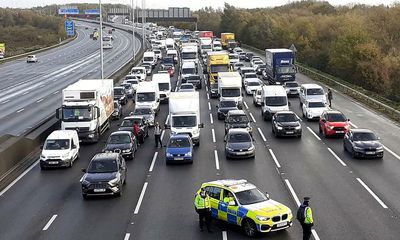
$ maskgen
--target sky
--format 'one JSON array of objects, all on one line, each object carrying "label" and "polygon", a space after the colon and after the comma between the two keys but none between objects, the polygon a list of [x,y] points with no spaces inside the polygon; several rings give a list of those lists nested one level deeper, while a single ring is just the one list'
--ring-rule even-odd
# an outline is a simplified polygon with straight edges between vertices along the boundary
[{"label": "sky", "polygon": [[[236,7],[246,8],[267,7],[272,7],[281,5],[293,1],[285,0],[284,1],[280,0],[145,0],[146,8],[161,9],[166,9],[169,7],[188,7],[194,10],[208,6],[211,6],[215,8],[222,8],[225,2]],[[25,8],[55,4],[80,3],[98,3],[98,0],[27,0],[0,0],[0,7]],[[372,5],[379,5],[381,4],[390,5],[397,0],[327,0],[333,5],[345,5],[354,3],[358,3]],[[130,4],[132,0],[102,0],[102,3],[113,3]],[[140,4],[143,0],[135,0]]]}]

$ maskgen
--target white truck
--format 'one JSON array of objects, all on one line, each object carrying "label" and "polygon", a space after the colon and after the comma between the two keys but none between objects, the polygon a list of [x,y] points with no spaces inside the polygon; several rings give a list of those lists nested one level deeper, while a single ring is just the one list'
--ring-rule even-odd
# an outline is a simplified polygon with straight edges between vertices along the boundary
[{"label": "white truck", "polygon": [[139,83],[136,91],[135,100],[136,107],[147,106],[151,106],[152,110],[157,114],[160,108],[160,101],[158,88],[153,81],[145,81]]},{"label": "white truck", "polygon": [[61,120],[61,130],[76,130],[78,133],[79,139],[84,142],[98,142],[100,135],[110,127],[110,122],[114,107],[113,80],[111,79],[82,79],[66,87],[62,92],[62,107],[56,110],[56,117]]},{"label": "white truck", "polygon": [[152,79],[152,80],[158,87],[158,89],[160,97],[160,101],[168,102],[171,91],[170,75],[167,73],[156,73],[158,74],[153,74]]},{"label": "white truck", "polygon": [[194,62],[197,68],[198,64],[198,54],[197,43],[183,43],[182,46],[181,54],[182,64],[186,62]]},{"label": "white truck", "polygon": [[218,75],[218,92],[220,101],[225,100],[233,100],[236,102],[239,109],[242,109],[242,101],[243,103],[242,94],[242,82],[240,74],[237,72],[219,72]]},{"label": "white truck", "polygon": [[166,125],[166,128],[170,128],[172,134],[179,134],[186,133],[190,135],[194,144],[196,145],[200,145],[200,128],[204,128],[204,124],[200,123],[199,92],[172,92],[170,96],[169,103],[169,125]]},{"label": "white truck", "polygon": [[165,41],[166,49],[169,50],[174,50],[175,48],[175,43],[174,39],[170,38],[167,38]]},{"label": "white truck", "polygon": [[207,56],[207,52],[211,52],[212,50],[212,39],[210,38],[201,38],[199,39],[200,41],[200,52],[203,57],[203,58]]}]

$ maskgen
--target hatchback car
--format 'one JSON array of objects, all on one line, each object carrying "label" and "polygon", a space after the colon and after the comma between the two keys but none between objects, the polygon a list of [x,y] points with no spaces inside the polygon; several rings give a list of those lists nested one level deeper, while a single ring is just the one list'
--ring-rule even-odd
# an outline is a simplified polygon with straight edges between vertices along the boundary
[{"label": "hatchback car", "polygon": [[[152,69],[152,65],[149,63],[142,63],[141,66],[145,68],[146,72],[146,75],[149,76],[151,75]],[[142,79],[145,80],[147,79]]]},{"label": "hatchback car", "polygon": [[293,81],[288,81],[283,84],[283,86],[285,89],[288,96],[288,97],[293,96],[298,96],[300,91],[300,87],[298,83]]},{"label": "hatchback car", "polygon": [[147,138],[149,135],[148,124],[146,123],[143,117],[144,116],[138,116],[130,115],[132,116],[125,117],[122,122],[118,129],[120,131],[129,131],[133,132],[133,127],[135,123],[138,123],[140,128],[139,135],[135,137],[138,139],[139,143],[144,143],[146,137]]},{"label": "hatchback car", "polygon": [[27,63],[37,63],[38,61],[38,57],[37,59],[36,55],[28,55],[27,58]]},{"label": "hatchback car", "polygon": [[243,86],[244,89],[247,84],[247,81],[250,80],[259,80],[259,79],[255,73],[253,72],[247,72],[249,73],[245,73],[242,78],[242,82]]},{"label": "hatchback car", "polygon": [[210,97],[213,98],[218,98],[218,84],[210,84]]},{"label": "hatchback car", "polygon": [[256,106],[261,106],[262,104],[262,87],[257,88],[253,93],[253,97],[252,95],[253,100],[253,104]]},{"label": "hatchback car", "polygon": [[302,111],[303,117],[307,119],[308,120],[319,120],[321,115],[326,111],[329,110],[329,107],[323,102],[319,100],[308,100],[310,101],[306,101],[302,106]]},{"label": "hatchback car", "polygon": [[142,116],[145,122],[150,126],[154,126],[155,118],[155,113],[151,106],[139,106],[141,107],[136,107],[132,114],[132,115],[137,116]]},{"label": "hatchback car", "polygon": [[114,101],[114,110],[112,114],[112,119],[120,119],[122,116],[122,108],[121,104],[117,101]]},{"label": "hatchback car", "polygon": [[189,83],[184,83],[183,85],[182,83],[179,89],[179,92],[195,92],[195,86],[194,88],[193,84]]},{"label": "hatchback car", "polygon": [[178,134],[176,135],[171,135],[171,136],[168,142],[165,152],[166,163],[173,163],[171,162],[177,163],[188,162],[192,163],[193,161],[193,144],[191,138],[188,134]]},{"label": "hatchback car", "polygon": [[245,64],[242,62],[237,62],[233,64],[233,68],[235,72],[236,71],[240,70],[240,68],[245,67]]},{"label": "hatchback car", "polygon": [[81,184],[82,196],[85,200],[89,196],[98,195],[114,195],[118,196],[118,197],[122,195],[122,186],[126,183],[126,179],[127,169],[124,158],[120,154],[116,153],[99,153],[94,156],[91,160],[87,169],[81,169],[85,173],[81,179]]},{"label": "hatchback car", "polygon": [[255,54],[251,52],[247,52],[245,57],[245,61],[248,62],[249,62],[254,55]]},{"label": "hatchback car", "polygon": [[252,138],[249,132],[245,129],[237,128],[239,129],[230,129],[223,140],[226,142],[225,151],[225,155],[227,159],[230,158],[251,158],[255,156],[255,146],[254,146]]},{"label": "hatchback car", "polygon": [[125,82],[126,83],[122,83],[121,86],[124,87],[126,94],[128,98],[133,98],[134,96],[134,91],[133,87],[131,83]]},{"label": "hatchback car", "polygon": [[343,140],[343,144],[344,150],[350,152],[353,158],[358,158],[356,157],[365,158],[383,158],[384,153],[383,146],[380,142],[380,138],[376,136],[376,135],[373,131],[366,129],[350,129],[345,135]]},{"label": "hatchback car", "polygon": [[350,123],[350,119],[346,118],[344,114],[339,111],[333,110],[327,110],[322,113],[320,118],[319,121],[319,132],[323,134],[325,137],[338,135],[342,136],[347,133],[350,129],[351,128]]},{"label": "hatchback car", "polygon": [[217,106],[216,106],[218,110],[217,111],[217,116],[218,120],[222,120],[225,119],[226,115],[227,115],[228,111],[233,110],[238,110],[236,101],[234,100],[221,100]]},{"label": "hatchback car", "polygon": [[262,82],[260,80],[256,79],[250,79],[246,81],[245,90],[247,95],[252,95],[256,90],[262,86]]},{"label": "hatchback car", "polygon": [[294,112],[290,111],[282,111],[275,113],[273,117],[272,118],[272,130],[273,134],[277,137],[282,136],[295,136],[299,138],[301,137],[302,133],[302,129],[299,118]]},{"label": "hatchback car", "polygon": [[196,89],[201,89],[202,87],[202,83],[200,75],[188,75],[181,79],[182,83],[189,83],[193,84],[193,87],[194,85]]},{"label": "hatchback car", "polygon": [[103,152],[118,152],[126,159],[133,159],[136,151],[137,151],[138,145],[135,135],[130,131],[118,131],[114,132],[109,136],[105,146],[103,149]]},{"label": "hatchback car", "polygon": [[230,128],[242,128],[246,129],[249,133],[252,133],[252,127],[251,127],[249,118],[243,110],[229,110],[227,114],[225,120],[225,134],[227,134]]}]

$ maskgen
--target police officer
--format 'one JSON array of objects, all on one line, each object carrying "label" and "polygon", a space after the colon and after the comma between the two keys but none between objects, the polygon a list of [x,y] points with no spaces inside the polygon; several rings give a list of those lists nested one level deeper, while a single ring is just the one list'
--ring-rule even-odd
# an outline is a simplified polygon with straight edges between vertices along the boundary
[{"label": "police officer", "polygon": [[327,98],[328,98],[329,103],[329,107],[331,107],[332,100],[333,98],[333,94],[331,90],[331,89],[328,88]]},{"label": "police officer", "polygon": [[309,205],[310,198],[308,197],[304,197],[304,202],[300,206],[297,213],[297,218],[299,221],[302,227],[303,231],[303,240],[309,240],[311,236],[312,232],[311,231],[314,222],[313,220],[312,211]]},{"label": "police officer", "polygon": [[196,211],[199,215],[199,220],[200,230],[203,231],[203,227],[204,223],[204,221],[208,231],[209,232],[211,232],[210,224],[211,220],[211,208],[210,199],[204,188],[201,188],[200,192],[196,194],[195,200],[194,204],[195,204]]},{"label": "police officer", "polygon": [[156,122],[154,127],[155,147],[158,148],[158,145],[159,143],[161,148],[162,146],[161,135],[162,129],[159,125],[159,124],[160,123]]},{"label": "police officer", "polygon": [[234,201],[234,198],[231,192],[228,192],[226,196],[224,197],[223,201],[229,205],[230,202]]}]

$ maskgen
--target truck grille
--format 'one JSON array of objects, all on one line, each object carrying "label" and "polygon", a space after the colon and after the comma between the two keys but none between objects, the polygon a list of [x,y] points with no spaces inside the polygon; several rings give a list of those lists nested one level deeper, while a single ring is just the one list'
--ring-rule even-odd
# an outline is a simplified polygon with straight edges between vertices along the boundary
[{"label": "truck grille", "polygon": [[89,127],[79,127],[81,128],[77,127],[75,128],[65,128],[65,130],[76,130],[78,132],[82,132],[89,131]]}]

